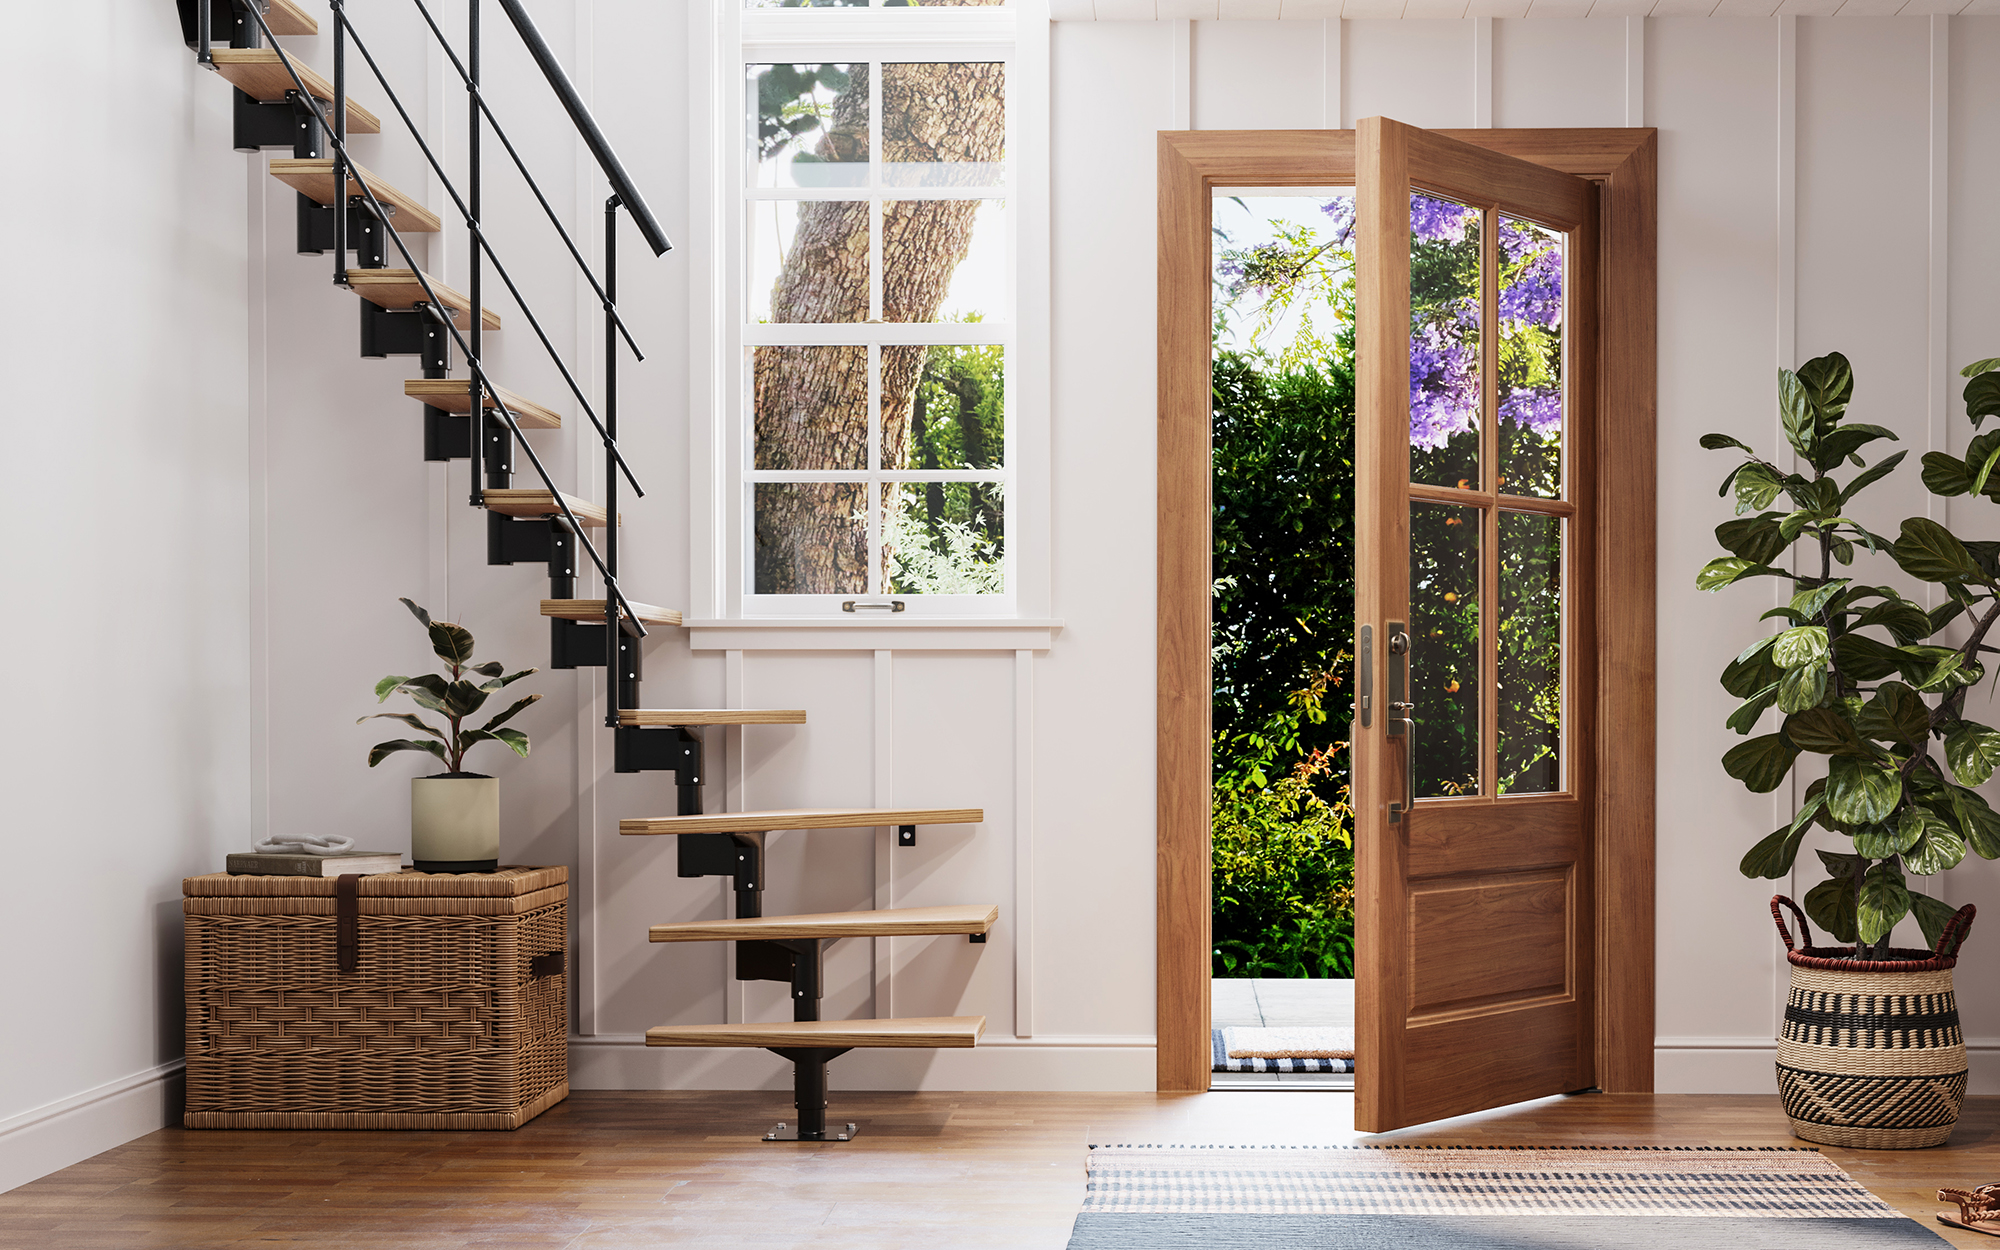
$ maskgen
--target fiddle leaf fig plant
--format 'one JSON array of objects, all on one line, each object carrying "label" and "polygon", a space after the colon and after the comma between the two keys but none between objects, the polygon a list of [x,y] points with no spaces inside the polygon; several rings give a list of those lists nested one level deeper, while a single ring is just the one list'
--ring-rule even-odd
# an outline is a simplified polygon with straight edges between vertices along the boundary
[{"label": "fiddle leaf fig plant", "polygon": [[[2000,542],[1964,540],[1926,516],[1906,519],[1894,540],[1872,532],[1849,515],[1852,500],[1903,462],[1902,450],[1869,464],[1860,451],[1897,435],[1886,428],[1847,420],[1855,381],[1847,358],[1835,352],[1779,374],[1779,415],[1801,471],[1788,471],[1730,435],[1707,434],[1700,445],[1745,453],[1718,492],[1735,498],[1737,516],[1714,531],[1728,555],[1711,561],[1698,574],[1697,587],[1712,592],[1758,576],[1789,579],[1794,591],[1787,604],[1763,614],[1784,627],[1754,642],[1723,670],[1720,684],[1741,702],[1726,724],[1745,740],[1723,755],[1723,769],[1755,793],[1775,791],[1804,752],[1827,756],[1826,776],[1807,785],[1796,815],[1745,853],[1739,868],[1749,878],[1780,878],[1791,871],[1807,834],[1815,827],[1850,838],[1851,850],[1815,852],[1828,876],[1805,895],[1804,909],[1860,959],[1885,958],[1892,927],[1913,912],[1928,942],[1935,944],[1954,909],[1909,883],[1954,868],[1969,853],[2000,859],[2000,816],[1974,790],[2000,767],[2000,731],[1964,717],[1965,690],[1982,679],[1986,635],[2000,617]],[[1935,451],[1922,456],[1922,482],[1936,496],[1979,495],[2000,504],[2000,428],[1974,436],[1963,459]],[[2000,412],[2000,357],[1967,366],[1964,397],[1974,429]],[[1885,556],[1910,577],[1940,587],[1942,603],[1929,611],[1894,588],[1864,581],[1857,560]],[[1964,616],[1964,640],[1949,646],[1932,640]],[[1775,731],[1751,736],[1773,708],[1783,716]],[[1832,475],[1845,467],[1859,470],[1843,484]]]},{"label": "fiddle leaf fig plant", "polygon": [[[409,695],[421,708],[442,715],[449,728],[443,731],[411,713],[380,713],[360,718],[356,723],[378,718],[397,720],[430,736],[426,739],[398,739],[378,743],[369,750],[368,765],[374,767],[391,754],[402,751],[426,751],[444,762],[448,773],[459,774],[468,748],[488,739],[502,743],[524,758],[530,752],[529,738],[518,729],[501,726],[543,696],[533,693],[520,698],[476,729],[464,729],[461,723],[481,710],[491,693],[539,670],[531,668],[508,674],[501,662],[472,663],[475,645],[473,634],[456,624],[434,621],[423,607],[404,597],[401,601],[427,630],[435,654],[445,663],[446,675],[386,676],[374,687],[379,704],[398,691]],[[468,674],[488,679],[476,683]]]}]

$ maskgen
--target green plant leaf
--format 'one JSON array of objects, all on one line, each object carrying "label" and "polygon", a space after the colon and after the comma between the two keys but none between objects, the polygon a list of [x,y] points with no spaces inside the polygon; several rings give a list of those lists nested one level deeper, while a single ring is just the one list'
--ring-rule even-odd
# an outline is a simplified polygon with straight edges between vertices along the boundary
[{"label": "green plant leaf", "polygon": [[1824,701],[1827,685],[1828,670],[1821,664],[1784,671],[1778,683],[1777,704],[1780,710],[1790,713],[1801,712],[1818,706]]},{"label": "green plant leaf", "polygon": [[1781,735],[1775,733],[1752,738],[1726,752],[1722,762],[1726,773],[1744,783],[1753,793],[1766,793],[1776,789],[1790,769],[1798,753]]},{"label": "green plant leaf", "polygon": [[495,664],[491,667],[495,671],[489,675],[495,678],[481,685],[481,689],[491,691],[500,689],[520,679],[538,672],[538,668],[529,668],[503,677],[499,676],[501,665]]},{"label": "green plant leaf", "polygon": [[1716,450],[1734,447],[1754,455],[1754,449],[1737,439],[1720,433],[1711,433],[1701,436],[1700,445],[1703,449]]},{"label": "green plant leaf", "polygon": [[1865,488],[1894,471],[1907,456],[1908,451],[1897,451],[1856,476],[1840,494],[1839,503],[1843,507]]},{"label": "green plant leaf", "polygon": [[1862,634],[1849,632],[1834,640],[1832,647],[1834,659],[1844,676],[1852,680],[1871,681],[1902,671],[1909,658],[1899,649]]},{"label": "green plant leaf", "polygon": [[1901,853],[1906,847],[1899,823],[1879,823],[1858,827],[1852,835],[1854,848],[1859,855],[1871,859],[1885,858]]},{"label": "green plant leaf", "polygon": [[1813,459],[1814,466],[1823,472],[1837,467],[1842,460],[1853,456],[1864,445],[1882,439],[1900,441],[1898,435],[1885,427],[1863,423],[1844,424],[1820,436],[1818,450]]},{"label": "green plant leaf", "polygon": [[2000,439],[1993,439],[1991,447],[1983,449],[1984,453],[1977,461],[1968,456],[1967,467],[1973,471],[1970,486],[1970,492],[1976,494],[1985,494],[1996,464],[2000,464]]},{"label": "green plant leaf", "polygon": [[1916,689],[1927,692],[1948,691],[1962,686],[1974,684],[1983,677],[1983,668],[1975,664],[1967,664],[1961,654],[1954,652],[1935,659],[1934,666],[1921,674],[1915,682]]},{"label": "green plant leaf", "polygon": [[1868,861],[1866,857],[1856,854],[1816,849],[1815,853],[1828,873],[1834,877],[1851,881],[1859,876],[1865,870]]},{"label": "green plant leaf", "polygon": [[1970,787],[1981,785],[1993,775],[1996,765],[2000,765],[2000,732],[1977,722],[1961,721],[1945,738],[1946,759],[1954,775],[1961,784]]},{"label": "green plant leaf", "polygon": [[1899,643],[1907,645],[1919,642],[1934,632],[1929,615],[1920,606],[1899,598],[1872,605],[1853,622],[1850,628],[1857,629],[1878,625],[1889,630]]},{"label": "green plant leaf", "polygon": [[416,618],[419,622],[428,627],[432,624],[432,619],[426,609],[416,604],[407,597],[398,599]]},{"label": "green plant leaf", "polygon": [[1854,378],[1850,363],[1842,353],[1834,352],[1810,360],[1800,366],[1797,376],[1806,393],[1822,433],[1831,429],[1844,415],[1853,392]]},{"label": "green plant leaf", "polygon": [[462,666],[471,660],[474,650],[474,640],[470,632],[457,625],[443,622],[432,622],[429,628],[430,638],[435,654],[449,664]]},{"label": "green plant leaf", "polygon": [[1902,874],[1892,864],[1880,863],[1870,869],[1862,883],[1858,902],[1857,929],[1861,942],[1871,944],[1881,940],[1910,911],[1911,901]]},{"label": "green plant leaf", "polygon": [[1958,819],[1959,830],[1972,852],[1985,859],[2000,859],[2000,813],[1995,813],[1982,797],[1975,792],[1958,786],[1947,786],[1947,791]]},{"label": "green plant leaf", "polygon": [[1862,753],[1863,747],[1855,728],[1841,712],[1832,708],[1817,707],[1788,716],[1783,727],[1784,736],[1801,750],[1823,754]]},{"label": "green plant leaf", "polygon": [[1698,589],[1708,591],[1718,590],[1746,577],[1767,575],[1778,576],[1790,576],[1780,570],[1736,557],[1724,557],[1711,561],[1698,572],[1696,585]]},{"label": "green plant leaf", "polygon": [[1772,650],[1772,660],[1783,669],[1796,669],[1813,665],[1824,665],[1829,655],[1828,630],[1822,626],[1796,626],[1780,632]]},{"label": "green plant leaf", "polygon": [[2000,357],[1993,357],[1980,360],[1966,366],[1960,371],[1960,376],[1968,378],[1976,377],[1980,374],[2000,369]]},{"label": "green plant leaf", "polygon": [[1765,687],[1775,685],[1782,672],[1770,658],[1769,653],[1777,640],[1777,634],[1758,639],[1726,667],[1721,677],[1721,683],[1727,692],[1739,698],[1752,698]]},{"label": "green plant leaf", "polygon": [[491,731],[511,718],[528,706],[539,700],[542,696],[538,694],[532,694],[523,697],[488,721],[482,728],[487,731]]},{"label": "green plant leaf", "polygon": [[390,676],[382,679],[375,685],[375,692],[378,703],[382,702],[410,679],[403,676]]},{"label": "green plant leaf", "polygon": [[1910,894],[1912,910],[1923,934],[1927,947],[1935,950],[1946,926],[1955,915],[1955,910],[1945,903],[1922,893],[1912,890]]},{"label": "green plant leaf", "polygon": [[1787,440],[1798,453],[1809,460],[1813,458],[1817,431],[1814,408],[1806,387],[1799,375],[1789,370],[1779,369],[1778,394],[1782,426]]},{"label": "green plant leaf", "polygon": [[2000,413],[2000,374],[1989,372],[1973,377],[1963,390],[1963,397],[1966,404],[1968,417],[1977,428],[1985,417]]},{"label": "green plant leaf", "polygon": [[1910,872],[1920,876],[1932,876],[1955,867],[1964,860],[1968,850],[1967,843],[1952,826],[1931,816],[1923,821],[1923,837],[1904,857],[1904,865]]},{"label": "green plant leaf", "polygon": [[1890,549],[1890,554],[1904,571],[1922,580],[1936,582],[1980,579],[1980,571],[1963,544],[1943,526],[1925,517],[1910,517],[1903,522],[1900,536]]},{"label": "green plant leaf", "polygon": [[1833,937],[1834,941],[1852,944],[1856,939],[1856,897],[1851,881],[1836,878],[1824,881],[1813,887],[1802,901],[1803,909],[1810,918]]},{"label": "green plant leaf", "polygon": [[1955,599],[1927,612],[1932,634],[1941,629],[1966,610],[1966,604]]},{"label": "green plant leaf", "polygon": [[1769,507],[1784,489],[1784,481],[1770,467],[1759,462],[1751,462],[1739,467],[1733,478],[1738,514],[1759,512]]},{"label": "green plant leaf", "polygon": [[1715,533],[1717,540],[1725,549],[1755,565],[1767,565],[1785,550],[1788,544],[1780,532],[1777,513],[1735,519],[1716,526]]},{"label": "green plant leaf", "polygon": [[505,671],[503,663],[496,661],[490,661],[478,664],[470,664],[465,666],[466,671],[489,677],[498,677]]},{"label": "green plant leaf", "polygon": [[445,711],[445,697],[450,684],[442,677],[435,674],[422,674],[410,678],[401,688],[406,693],[421,707],[435,711]]},{"label": "green plant leaf", "polygon": [[527,757],[530,750],[530,744],[527,735],[516,729],[506,728],[494,732],[494,737],[507,745],[521,757]]},{"label": "green plant leaf", "polygon": [[1898,772],[1853,757],[1835,756],[1830,758],[1827,790],[1828,810],[1835,819],[1854,825],[1872,824],[1887,820],[1902,798],[1903,784]]},{"label": "green plant leaf", "polygon": [[1776,879],[1790,872],[1805,833],[1812,827],[1813,818],[1823,804],[1823,798],[1816,796],[1798,812],[1791,823],[1762,839],[1745,854],[1738,867],[1743,875],[1751,878]]},{"label": "green plant leaf", "polygon": [[380,742],[370,749],[367,765],[372,768],[389,755],[401,751],[422,751],[434,755],[441,761],[447,760],[443,743],[432,741],[422,741],[405,739]]},{"label": "green plant leaf", "polygon": [[1929,729],[1929,708],[1915,691],[1902,682],[1884,682],[1855,718],[1855,729],[1870,739],[1895,741],[1914,746],[1926,741]]},{"label": "green plant leaf", "polygon": [[1819,618],[1833,601],[1851,584],[1851,579],[1835,579],[1820,586],[1808,589],[1795,594],[1790,603],[1790,609],[1800,617],[1808,621]]},{"label": "green plant leaf", "polygon": [[1924,454],[1921,459],[1923,484],[1930,493],[1945,497],[1953,497],[1971,493],[1971,473],[1963,461],[1946,453],[1933,451]]},{"label": "green plant leaf", "polygon": [[476,713],[487,700],[489,694],[477,684],[464,680],[451,682],[445,698],[445,710],[448,715],[461,720]]},{"label": "green plant leaf", "polygon": [[441,740],[444,738],[444,734],[415,715],[406,713],[385,713],[366,716],[357,719],[356,723],[360,724],[366,720],[380,718],[397,720],[409,726]]},{"label": "green plant leaf", "polygon": [[1773,683],[1745,701],[1727,719],[1725,726],[1739,735],[1748,735],[1766,710],[1775,704],[1778,694],[1778,685]]}]

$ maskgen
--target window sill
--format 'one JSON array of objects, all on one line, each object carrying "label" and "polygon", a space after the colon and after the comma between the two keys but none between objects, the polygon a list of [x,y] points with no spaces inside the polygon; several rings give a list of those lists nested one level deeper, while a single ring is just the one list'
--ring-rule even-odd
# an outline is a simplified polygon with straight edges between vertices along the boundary
[{"label": "window sill", "polygon": [[1055,618],[1014,618],[938,617],[899,619],[755,618],[689,620],[683,624],[693,650],[912,650],[995,651],[1048,650],[1065,623]]}]

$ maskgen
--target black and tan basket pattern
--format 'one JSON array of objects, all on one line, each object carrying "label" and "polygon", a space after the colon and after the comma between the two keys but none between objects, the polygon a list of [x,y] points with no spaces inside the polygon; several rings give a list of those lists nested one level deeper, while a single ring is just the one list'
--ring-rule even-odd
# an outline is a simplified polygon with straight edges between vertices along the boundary
[{"label": "black and tan basket pattern", "polygon": [[[1771,906],[1787,948],[1792,981],[1776,1062],[1781,1101],[1798,1137],[1823,1144],[1869,1148],[1915,1148],[1944,1144],[1959,1118],[1967,1083],[1966,1049],[1952,984],[1956,952],[1974,913],[1969,905],[1955,917],[1935,951],[1895,951],[1888,960],[1853,960],[1851,948],[1815,948],[1796,905],[1779,896]],[[1808,946],[1795,950],[1778,908],[1792,907]]]},{"label": "black and tan basket pattern", "polygon": [[[336,916],[318,914],[186,915],[187,1126],[223,1128],[513,1128],[560,1100],[567,1094],[567,906],[559,901],[516,914],[456,915],[361,914],[355,972],[337,971]],[[305,900],[255,899],[276,909]]]}]

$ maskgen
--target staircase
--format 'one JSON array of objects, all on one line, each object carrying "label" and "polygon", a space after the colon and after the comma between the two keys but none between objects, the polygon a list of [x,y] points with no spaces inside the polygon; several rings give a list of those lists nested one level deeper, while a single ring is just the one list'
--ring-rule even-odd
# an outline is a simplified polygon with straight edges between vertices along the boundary
[{"label": "staircase", "polygon": [[[329,0],[334,55],[330,78],[280,49],[276,36],[318,34],[319,22],[298,0],[179,0],[184,38],[201,63],[233,86],[232,140],[236,150],[290,149],[268,163],[271,176],[297,192],[297,252],[332,255],[334,284],[357,298],[361,357],[416,356],[423,376],[405,381],[404,394],[422,405],[424,459],[469,462],[469,504],[485,511],[489,565],[543,564],[550,587],[538,610],[550,625],[551,668],[606,667],[606,729],[613,735],[615,771],[673,773],[676,792],[674,815],[624,819],[622,836],[675,835],[678,876],[732,878],[736,913],[731,919],[653,926],[651,942],[734,942],[736,978],[791,984],[792,1021],[659,1027],[646,1032],[647,1045],[767,1048],[794,1063],[797,1123],[779,1125],[765,1140],[845,1141],[856,1129],[827,1131],[827,1062],[856,1047],[935,1048],[975,1046],[985,1017],[826,1021],[819,1019],[825,946],[847,937],[957,936],[983,944],[998,916],[993,904],[764,917],[764,840],[776,831],[897,827],[899,846],[913,846],[919,824],[979,824],[978,808],[813,809],[705,814],[701,726],[803,724],[805,712],[793,709],[652,709],[641,705],[642,642],[652,628],[678,628],[680,612],[628,599],[619,581],[619,482],[644,495],[617,442],[619,344],[644,360],[616,307],[617,235],[622,210],[657,256],[671,246],[519,0],[496,1],[566,109],[614,191],[605,204],[602,281],[554,212],[479,90],[481,0],[470,0],[463,59],[420,0],[410,1],[469,90],[469,136],[465,194],[446,174],[338,0]],[[605,310],[602,414],[595,410],[481,228],[482,137],[497,137]],[[488,271],[499,279],[601,441],[605,457],[603,502],[560,491],[525,432],[563,427],[557,408],[497,385],[482,356],[483,335],[502,330],[502,318],[482,301]],[[426,205],[356,163],[349,140],[382,132],[381,116],[347,94],[349,50],[360,57],[389,106],[419,146],[472,240],[467,291],[458,291],[421,269],[404,235],[440,232],[444,223]],[[605,587],[601,598],[577,597],[586,560]],[[533,476],[516,473],[516,453],[526,459]]]}]

